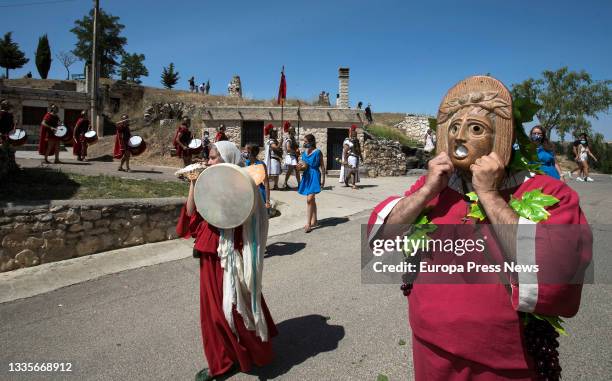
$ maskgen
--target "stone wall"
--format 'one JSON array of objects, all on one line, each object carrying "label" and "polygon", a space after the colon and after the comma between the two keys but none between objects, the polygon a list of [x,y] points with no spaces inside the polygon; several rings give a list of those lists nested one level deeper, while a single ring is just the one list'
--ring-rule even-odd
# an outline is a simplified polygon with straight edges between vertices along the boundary
[{"label": "stone wall", "polygon": [[402,152],[402,148],[399,142],[388,140],[375,140],[369,139],[364,144],[363,152],[364,158],[364,166],[367,171],[368,177],[387,176],[402,176],[406,174],[407,168],[407,156]]},{"label": "stone wall", "polygon": [[434,118],[428,115],[406,114],[404,121],[397,124],[394,127],[399,129],[405,133],[409,138],[418,143],[424,143],[426,133],[429,128],[429,118]]},{"label": "stone wall", "polygon": [[162,199],[130,200],[77,200],[53,201],[45,205],[11,206],[0,209],[0,272],[83,256],[120,248],[176,238],[175,225],[184,200],[179,198],[166,198]]}]

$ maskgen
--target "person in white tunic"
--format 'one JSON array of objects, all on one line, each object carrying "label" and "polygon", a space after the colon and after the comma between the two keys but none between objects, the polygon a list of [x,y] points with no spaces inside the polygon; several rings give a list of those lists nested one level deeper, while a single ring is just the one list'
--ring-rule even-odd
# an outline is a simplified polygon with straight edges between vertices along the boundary
[{"label": "person in white tunic", "polygon": [[288,185],[288,181],[292,174],[295,173],[296,180],[299,187],[300,179],[300,173],[295,169],[298,163],[299,151],[299,147],[295,137],[295,128],[289,126],[288,133],[288,137],[286,137],[283,144],[283,148],[285,153],[284,160],[284,164],[286,167],[286,174],[284,184],[284,189],[290,189]]},{"label": "person in white tunic", "polygon": [[264,161],[267,167],[269,179],[274,182],[273,190],[278,190],[279,175],[281,174],[281,161],[282,149],[278,141],[278,134],[273,125],[269,124],[264,130],[265,135],[270,136],[265,145],[265,154]]},{"label": "person in white tunic", "polygon": [[357,189],[356,183],[360,181],[359,176],[359,165],[363,158],[361,152],[360,144],[358,139],[356,130],[356,126],[352,126],[350,132],[350,138],[348,142],[344,147],[345,154],[346,158],[346,163],[345,167],[344,178],[345,186],[349,186],[349,182],[352,177],[352,183],[351,185],[353,189]]}]

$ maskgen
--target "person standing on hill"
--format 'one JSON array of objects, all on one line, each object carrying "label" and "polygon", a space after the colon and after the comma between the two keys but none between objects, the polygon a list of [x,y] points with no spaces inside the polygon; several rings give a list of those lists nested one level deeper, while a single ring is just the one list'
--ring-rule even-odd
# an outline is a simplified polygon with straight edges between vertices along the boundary
[{"label": "person standing on hill", "polygon": [[365,111],[365,115],[368,122],[370,125],[373,121],[373,120],[371,108],[371,104],[369,102],[364,111]]}]

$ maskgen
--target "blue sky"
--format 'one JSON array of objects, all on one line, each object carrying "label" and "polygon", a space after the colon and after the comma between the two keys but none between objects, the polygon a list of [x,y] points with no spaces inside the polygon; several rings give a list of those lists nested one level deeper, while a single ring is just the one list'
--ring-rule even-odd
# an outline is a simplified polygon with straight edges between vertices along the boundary
[{"label": "blue sky", "polygon": [[[337,0],[279,1],[101,0],[102,8],[119,17],[126,27],[123,34],[128,39],[127,52],[145,53],[150,76],[143,79],[144,84],[159,87],[161,68],[173,61],[181,75],[180,88],[186,88],[188,78],[193,74],[198,82],[210,79],[213,93],[223,94],[232,75],[240,74],[245,95],[257,98],[273,98],[277,92],[280,68],[285,64],[288,86],[288,96],[312,99],[322,90],[329,91],[333,98],[337,90],[337,70],[340,65],[351,67],[350,98],[353,105],[358,101],[371,102],[375,111],[427,113],[434,114],[445,91],[462,78],[474,74],[490,73],[509,86],[530,77],[538,77],[543,70],[568,66],[574,70],[586,69],[596,79],[612,79],[612,1],[496,1],[492,0],[448,1]],[[30,71],[37,76],[33,58],[39,36],[47,32],[53,52],[73,49],[75,37],[68,29],[91,8],[92,0],[74,0],[45,5],[24,5],[53,0],[0,0],[0,32],[13,31],[14,37],[31,60],[24,68],[10,72],[14,79]],[[612,141],[612,115],[604,115],[593,126]],[[53,62],[50,78],[65,78],[65,69],[57,62]],[[82,63],[76,63],[71,72],[82,72]]]}]

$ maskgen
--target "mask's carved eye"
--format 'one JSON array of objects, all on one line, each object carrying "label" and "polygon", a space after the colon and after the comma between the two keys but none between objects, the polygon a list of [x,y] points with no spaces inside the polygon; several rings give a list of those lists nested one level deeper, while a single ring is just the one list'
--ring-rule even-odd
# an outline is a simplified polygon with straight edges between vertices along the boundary
[{"label": "mask's carved eye", "polygon": [[449,129],[449,133],[453,135],[456,135],[458,131],[459,127],[458,124],[453,124]]},{"label": "mask's carved eye", "polygon": [[484,128],[481,126],[477,124],[473,124],[469,126],[470,130],[473,135],[480,135],[484,132]]}]

